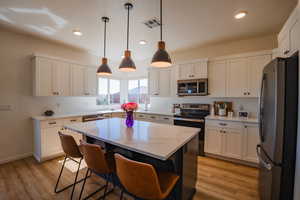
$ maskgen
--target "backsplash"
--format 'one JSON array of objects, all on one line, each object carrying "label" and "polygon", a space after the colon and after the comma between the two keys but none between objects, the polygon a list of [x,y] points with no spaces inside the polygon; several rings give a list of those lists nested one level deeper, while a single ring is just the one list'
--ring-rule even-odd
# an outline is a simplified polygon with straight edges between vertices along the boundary
[{"label": "backsplash", "polygon": [[244,111],[248,111],[250,117],[257,117],[258,113],[258,98],[220,98],[198,97],[176,97],[172,98],[168,97],[151,97],[150,100],[151,107],[150,110],[153,111],[166,111],[170,112],[172,108],[172,105],[178,103],[197,103],[210,104],[212,105],[214,101],[229,101],[233,102],[233,107],[234,113],[236,116],[237,111],[242,107]]}]

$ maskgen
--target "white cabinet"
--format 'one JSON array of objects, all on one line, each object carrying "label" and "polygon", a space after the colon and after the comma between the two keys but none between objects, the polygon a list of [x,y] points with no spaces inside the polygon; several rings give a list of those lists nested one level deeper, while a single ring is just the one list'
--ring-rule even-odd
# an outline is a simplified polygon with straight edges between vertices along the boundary
[{"label": "white cabinet", "polygon": [[207,59],[203,59],[205,60],[196,61],[191,63],[187,63],[181,64],[179,66],[179,80],[196,79],[200,79],[207,78],[207,66],[208,64]]},{"label": "white cabinet", "polygon": [[223,144],[222,145],[223,149],[222,153],[223,155],[224,156],[237,159],[241,159],[242,157],[242,141],[243,131],[242,129],[238,129],[226,128],[222,130],[223,136],[223,141],[222,139]]},{"label": "white cabinet", "polygon": [[71,68],[71,80],[72,96],[96,96],[97,94],[97,82],[96,69],[79,65],[72,65]]},{"label": "white cabinet", "polygon": [[237,122],[232,122],[217,120],[206,120],[205,135],[205,152],[211,154],[217,155],[222,157],[235,159],[255,163],[259,163],[256,155],[256,146],[259,141],[258,124],[251,123]]},{"label": "white cabinet", "polygon": [[166,97],[171,96],[171,94],[172,74],[171,69],[150,69],[148,74],[149,88],[149,94],[152,96],[162,97]]},{"label": "white cabinet", "polygon": [[212,97],[226,97],[226,73],[227,61],[211,61],[213,62],[209,62],[208,69],[208,87],[209,95]]},{"label": "white cabinet", "polygon": [[33,81],[34,95],[37,96],[69,96],[70,94],[70,68],[69,64],[46,58],[40,57],[36,57],[33,59],[34,65],[33,63],[34,69],[33,68],[34,73],[33,77],[34,75]]},{"label": "white cabinet", "polygon": [[227,72],[226,76],[227,84],[227,90],[226,92],[228,97],[242,97],[247,96],[247,83],[248,79],[247,75],[247,59],[245,58],[242,58],[238,59],[233,59],[228,61]]},{"label": "white cabinet", "polygon": [[297,20],[292,26],[290,30],[290,51],[289,56],[290,56],[294,53],[300,49],[300,23],[298,18]]},{"label": "white cabinet", "polygon": [[254,124],[245,124],[243,139],[243,156],[244,160],[251,162],[258,163],[258,160],[256,151],[256,147],[259,142],[259,130],[258,125]]},{"label": "white cabinet", "polygon": [[257,56],[248,58],[248,92],[247,94],[251,97],[259,97],[260,95],[260,90],[262,75],[263,70],[266,65],[272,60],[272,56],[270,55],[260,55],[262,56]]},{"label": "white cabinet", "polygon": [[215,127],[206,127],[205,134],[205,152],[213,154],[220,155],[222,154],[222,129]]}]

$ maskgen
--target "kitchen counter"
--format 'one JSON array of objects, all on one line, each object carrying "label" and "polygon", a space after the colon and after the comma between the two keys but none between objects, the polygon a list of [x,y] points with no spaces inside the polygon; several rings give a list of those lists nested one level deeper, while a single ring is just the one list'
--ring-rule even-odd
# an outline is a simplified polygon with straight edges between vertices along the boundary
[{"label": "kitchen counter", "polygon": [[259,122],[258,118],[248,118],[232,117],[233,118],[228,117],[214,116],[208,116],[204,119],[211,120],[220,120],[229,121],[238,122],[253,123],[259,123]]},{"label": "kitchen counter", "polygon": [[[39,121],[46,120],[50,120],[64,118],[75,117],[79,117],[87,115],[103,114],[116,113],[123,113],[124,111],[120,109],[118,110],[106,110],[96,111],[82,112],[63,114],[55,114],[52,116],[33,116],[32,119],[37,120],[41,120]],[[151,114],[158,115],[173,116],[173,113],[169,112],[153,111],[151,111],[137,110],[136,113]]]},{"label": "kitchen counter", "polygon": [[96,139],[105,142],[133,151],[153,157],[162,160],[166,160],[174,153],[198,134],[199,130],[195,128],[177,126],[154,123],[135,120],[133,128],[127,128],[125,124],[125,119],[117,118],[111,118],[107,119],[82,123],[77,123],[63,126],[68,129]]}]

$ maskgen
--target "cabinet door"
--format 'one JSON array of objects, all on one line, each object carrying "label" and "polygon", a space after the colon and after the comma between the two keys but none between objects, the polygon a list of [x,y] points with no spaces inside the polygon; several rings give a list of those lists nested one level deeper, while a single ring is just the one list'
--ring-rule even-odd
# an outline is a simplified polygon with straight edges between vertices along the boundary
[{"label": "cabinet door", "polygon": [[243,130],[241,129],[233,129],[227,128],[223,130],[223,138],[222,143],[223,141],[222,148],[223,146],[222,153],[223,156],[237,159],[241,159],[242,157],[242,152]]},{"label": "cabinet door", "polygon": [[220,129],[213,127],[207,127],[205,131],[205,152],[208,153],[214,154],[221,155],[222,147],[222,136],[221,129]]},{"label": "cabinet door", "polygon": [[53,74],[52,65],[52,61],[47,59],[41,58],[36,58],[35,62],[35,80],[36,96],[51,96],[56,95],[52,92],[54,92],[52,88],[52,80]]},{"label": "cabinet door", "polygon": [[68,63],[66,63],[58,61],[54,61],[53,64],[53,75],[52,80],[53,90],[57,95],[62,96],[70,96],[70,67]]},{"label": "cabinet door", "polygon": [[167,69],[169,70],[160,70],[159,75],[159,96],[163,96],[165,97],[170,96],[171,90],[170,92],[171,88],[171,70]]},{"label": "cabinet door", "polygon": [[247,93],[249,96],[254,97],[259,97],[260,95],[260,90],[262,74],[264,67],[270,62],[272,58],[271,55],[264,55],[260,56],[250,57],[248,61],[248,72],[249,70],[248,77],[248,81],[249,79],[248,85],[248,89],[249,93]]},{"label": "cabinet door", "polygon": [[207,61],[200,61],[193,64],[193,78],[198,79],[204,79],[209,77],[207,77],[208,75],[208,68],[207,64],[208,65]]},{"label": "cabinet door", "polygon": [[62,149],[60,139],[58,133],[59,130],[61,130],[61,127],[53,127],[51,128],[46,128],[41,130],[41,139],[42,145],[41,143],[42,153],[42,158],[43,158],[56,155],[63,152]]},{"label": "cabinet door", "polygon": [[149,90],[149,94],[152,96],[158,96],[159,94],[159,70],[150,70],[148,73]]},{"label": "cabinet door", "polygon": [[71,81],[72,95],[75,96],[83,96],[85,93],[85,87],[84,89],[85,81],[84,83],[85,77],[85,70],[83,66],[75,65],[73,65],[71,70],[72,72]]},{"label": "cabinet door", "polygon": [[88,68],[86,69],[85,70],[85,95],[92,96],[96,96],[97,92],[97,80],[96,69],[92,68]]},{"label": "cabinet door", "polygon": [[227,78],[226,76],[227,82],[227,96],[230,97],[242,97],[247,96],[248,91],[247,86],[247,76],[247,61],[246,57],[241,59],[236,59],[230,60],[228,61],[227,72]]},{"label": "cabinet door", "polygon": [[259,134],[258,125],[252,124],[247,124],[249,125],[245,125],[244,133],[243,146],[243,160],[245,160],[251,162],[258,163],[258,160],[256,152],[256,147],[259,142]]},{"label": "cabinet door", "polygon": [[208,85],[209,89],[208,89],[210,96],[215,97],[225,97],[226,95],[226,71],[227,61],[218,61],[214,62],[210,62],[208,68]]},{"label": "cabinet door", "polygon": [[290,57],[293,53],[294,53],[300,49],[300,22],[298,21],[296,21],[294,25],[291,27],[290,32],[290,44],[291,50],[289,54]]},{"label": "cabinet door", "polygon": [[194,65],[192,64],[182,64],[180,65],[179,66],[179,80],[193,79],[194,77]]}]

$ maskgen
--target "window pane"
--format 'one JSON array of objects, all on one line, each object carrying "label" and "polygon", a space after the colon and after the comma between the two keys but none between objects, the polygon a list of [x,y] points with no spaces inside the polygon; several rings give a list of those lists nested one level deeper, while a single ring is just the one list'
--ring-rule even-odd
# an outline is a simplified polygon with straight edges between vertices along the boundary
[{"label": "window pane", "polygon": [[138,80],[129,80],[128,83],[128,101],[130,102],[134,102],[138,103],[139,90],[138,85]]},{"label": "window pane", "polygon": [[120,102],[120,82],[119,80],[115,80],[111,79],[109,80],[110,82],[110,104],[119,104]]},{"label": "window pane", "polygon": [[98,93],[97,104],[99,105],[108,104],[108,79],[106,78],[99,78],[98,87]]},{"label": "window pane", "polygon": [[148,102],[149,102],[148,89],[148,79],[141,79],[140,82],[140,102],[138,103],[143,104],[144,104]]}]

